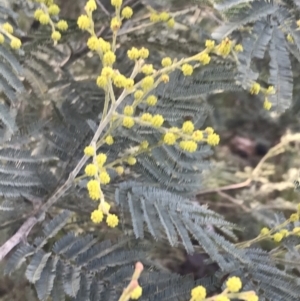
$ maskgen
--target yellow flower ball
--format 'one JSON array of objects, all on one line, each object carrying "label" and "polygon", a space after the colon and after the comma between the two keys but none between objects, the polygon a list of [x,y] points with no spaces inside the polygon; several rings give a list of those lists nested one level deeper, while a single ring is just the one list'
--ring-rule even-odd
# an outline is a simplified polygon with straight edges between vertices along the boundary
[{"label": "yellow flower ball", "polygon": [[182,130],[183,132],[188,134],[192,134],[194,130],[194,126],[192,122],[191,121],[187,121],[185,122],[184,122],[182,126]]},{"label": "yellow flower ball", "polygon": [[167,74],[163,74],[161,77],[161,81],[165,83],[169,82],[169,76]]},{"label": "yellow flower ball", "polygon": [[132,17],[133,13],[133,11],[130,7],[126,6],[127,7],[124,7],[121,13],[122,17],[128,19]]},{"label": "yellow flower ball", "polygon": [[97,5],[95,1],[96,0],[90,0],[86,3],[85,8],[86,12],[92,12],[96,10],[97,9]]},{"label": "yellow flower ball", "polygon": [[265,227],[261,229],[260,233],[261,235],[265,235],[269,233],[271,231],[266,227]]},{"label": "yellow flower ball", "polygon": [[197,130],[192,133],[192,137],[194,141],[198,142],[203,140],[203,132],[199,130]]},{"label": "yellow flower ball", "polygon": [[206,133],[209,134],[213,134],[214,133],[214,129],[211,127],[207,127],[205,130]]},{"label": "yellow flower ball", "polygon": [[273,236],[273,238],[275,242],[279,242],[284,238],[283,234],[282,234],[278,232],[279,233],[275,233]]},{"label": "yellow flower ball", "polygon": [[121,88],[123,87],[124,88],[126,84],[126,80],[127,80],[125,76],[120,74],[116,75],[113,79],[113,82],[116,87]]},{"label": "yellow flower ball", "polygon": [[151,64],[145,64],[141,69],[141,70],[144,74],[149,75],[153,73],[154,69],[153,70],[153,65]]},{"label": "yellow flower ball", "polygon": [[159,14],[159,17],[160,21],[167,22],[168,21],[170,17],[169,13],[165,12],[163,12]]},{"label": "yellow flower ball", "polygon": [[122,24],[121,19],[120,21],[117,17],[113,17],[111,21],[110,27],[112,31],[116,31],[119,30]]},{"label": "yellow flower ball", "polygon": [[127,163],[130,165],[135,165],[137,161],[136,158],[135,158],[131,156],[127,159]]},{"label": "yellow flower ball", "polygon": [[163,67],[167,67],[172,65],[172,61],[170,57],[166,57],[162,59],[161,63]]},{"label": "yellow flower ball", "polygon": [[104,216],[102,211],[100,210],[94,210],[91,214],[91,220],[96,224],[101,223],[103,219]]},{"label": "yellow flower ball", "polygon": [[157,102],[157,97],[155,95],[151,95],[147,97],[146,101],[149,106],[155,106]]},{"label": "yellow flower ball", "polygon": [[104,170],[104,171],[101,172],[99,176],[100,183],[105,185],[109,183],[110,181],[110,177],[108,173]]},{"label": "yellow flower ball", "polygon": [[124,167],[120,166],[119,166],[115,168],[115,170],[120,177],[124,172]]},{"label": "yellow flower ball", "polygon": [[105,53],[109,51],[110,51],[111,47],[110,43],[101,38],[99,38],[99,42],[100,48],[103,53]]},{"label": "yellow flower ball", "polygon": [[5,36],[4,38],[3,34],[0,33],[0,44],[3,44],[5,40]]},{"label": "yellow flower ball", "polygon": [[105,201],[101,201],[98,207],[98,210],[101,210],[103,213],[108,214],[111,207],[109,203]]},{"label": "yellow flower ball", "polygon": [[167,23],[168,27],[173,28],[175,24],[175,20],[176,19],[173,18],[169,19]]},{"label": "yellow flower ball", "polygon": [[154,23],[161,21],[160,20],[160,18],[158,14],[156,13],[151,13],[150,16],[150,21]]},{"label": "yellow flower ball", "polygon": [[236,46],[235,44],[234,50],[237,52],[242,52],[243,50],[243,46],[241,44],[237,44]]},{"label": "yellow flower ball", "polygon": [[124,84],[124,88],[127,89],[132,89],[134,85],[134,80],[130,78],[126,78],[126,80]]},{"label": "yellow flower ball", "polygon": [[88,164],[85,169],[85,173],[86,175],[92,177],[90,176],[95,176],[97,172],[97,167],[93,164]]},{"label": "yellow flower ball", "polygon": [[193,71],[193,66],[189,64],[183,64],[181,68],[182,72],[183,72],[184,76],[188,76],[192,75]]},{"label": "yellow flower ball", "polygon": [[42,13],[44,14],[41,14],[39,18],[39,22],[43,25],[47,25],[50,21],[50,18],[48,14]]},{"label": "yellow flower ball", "polygon": [[142,141],[140,145],[140,149],[143,149],[144,150],[148,148],[149,144],[150,143],[146,140]]},{"label": "yellow flower ball", "polygon": [[154,84],[154,78],[151,76],[147,76],[142,80],[141,84],[141,88],[142,86],[143,90],[148,90],[152,88]]},{"label": "yellow flower ball", "polygon": [[64,20],[60,20],[56,25],[57,28],[61,31],[66,31],[68,28],[68,23]]},{"label": "yellow flower ball", "polygon": [[272,103],[266,98],[263,104],[264,109],[268,111],[269,110],[271,109],[272,105]]},{"label": "yellow flower ball", "polygon": [[164,119],[162,115],[156,114],[158,115],[154,115],[151,121],[152,126],[157,128],[161,127],[164,122]]},{"label": "yellow flower ball", "polygon": [[95,153],[95,149],[91,146],[87,146],[86,148],[85,146],[84,153],[86,156],[93,156]]},{"label": "yellow flower ball", "polygon": [[122,0],[111,0],[111,5],[117,8],[121,7],[123,2]]},{"label": "yellow flower ball", "polygon": [[250,93],[254,95],[257,95],[260,91],[260,84],[259,84],[255,82],[255,84],[254,82],[250,89]]},{"label": "yellow flower ball", "polygon": [[10,46],[12,49],[18,49],[20,48],[22,44],[20,39],[16,38],[12,38],[14,39],[11,39]]},{"label": "yellow flower ball", "polygon": [[201,64],[202,63],[204,65],[210,64],[209,63],[211,59],[212,58],[208,55],[210,54],[205,53],[201,53],[198,57],[198,58]]},{"label": "yellow flower ball", "polygon": [[103,57],[103,60],[104,64],[109,65],[113,65],[113,64],[116,60],[116,55],[111,51],[109,51],[105,53]]},{"label": "yellow flower ball", "polygon": [[140,58],[144,59],[148,58],[149,54],[149,50],[143,47],[139,50],[139,54]]},{"label": "yellow flower ball", "polygon": [[141,120],[147,122],[151,122],[153,117],[150,113],[144,113],[143,115],[142,113]]},{"label": "yellow flower ball", "polygon": [[128,58],[132,60],[137,60],[140,56],[140,54],[137,48],[133,47],[131,49],[127,51]]},{"label": "yellow flower ball", "polygon": [[233,277],[231,277],[227,280],[226,285],[227,288],[229,292],[234,293],[236,293],[240,291],[242,287],[242,283],[240,278],[235,276]]},{"label": "yellow flower ball", "polygon": [[191,294],[192,300],[199,301],[201,301],[205,299],[206,297],[206,288],[202,286],[198,286],[196,287],[191,290]]},{"label": "yellow flower ball", "polygon": [[299,221],[299,215],[297,213],[292,213],[294,214],[291,214],[289,219],[292,223],[293,222]]},{"label": "yellow flower ball", "polygon": [[95,51],[100,48],[100,43],[97,37],[95,36],[93,36],[89,38],[87,42],[87,45],[90,50]]},{"label": "yellow flower ball", "polygon": [[118,217],[114,214],[108,214],[106,221],[107,225],[112,228],[116,227],[118,225],[119,221]]},{"label": "yellow flower ball", "polygon": [[77,23],[78,27],[82,30],[88,30],[91,25],[91,21],[88,16],[84,15],[80,15],[77,21]]},{"label": "yellow flower ball", "polygon": [[179,143],[180,148],[184,150],[185,151],[193,153],[194,152],[197,150],[197,143],[191,140],[184,140]]},{"label": "yellow flower ball", "polygon": [[99,200],[100,198],[101,191],[100,188],[100,183],[96,180],[90,180],[87,184],[87,188],[89,193],[89,197],[93,200]]},{"label": "yellow flower ball", "polygon": [[44,12],[43,10],[38,8],[38,9],[35,10],[34,14],[34,18],[37,20],[39,20],[40,16],[45,13]]},{"label": "yellow flower ball", "polygon": [[138,285],[131,293],[130,298],[134,300],[135,300],[139,299],[142,295],[142,287]]},{"label": "yellow flower ball", "polygon": [[168,132],[170,133],[167,133],[164,135],[163,142],[168,145],[174,145],[176,142],[176,135],[174,133]]},{"label": "yellow flower ball", "polygon": [[215,146],[219,144],[220,139],[219,135],[214,133],[215,134],[209,134],[207,138],[207,143],[212,146]]},{"label": "yellow flower ball", "polygon": [[107,159],[107,158],[106,154],[102,153],[98,154],[96,157],[96,161],[99,167],[102,167],[105,163]]},{"label": "yellow flower ball", "polygon": [[2,26],[2,28],[10,34],[14,33],[13,32],[13,28],[10,24],[6,22],[6,24],[5,22]]},{"label": "yellow flower ball", "polygon": [[136,100],[140,100],[143,96],[144,92],[141,90],[137,90],[134,94],[134,99]]},{"label": "yellow flower ball", "polygon": [[59,31],[53,31],[51,36],[52,40],[57,41],[59,41],[61,39],[61,35]]},{"label": "yellow flower ball", "polygon": [[123,122],[123,126],[127,128],[131,128],[133,127],[135,123],[133,118],[131,117],[124,117]]},{"label": "yellow flower ball", "polygon": [[205,46],[208,50],[212,50],[215,46],[215,41],[211,40],[206,40],[205,45]]},{"label": "yellow flower ball", "polygon": [[109,66],[106,66],[102,68],[101,75],[102,76],[109,78],[113,76],[114,74],[114,73],[113,69]]},{"label": "yellow flower ball", "polygon": [[108,82],[107,78],[101,75],[102,76],[98,76],[97,79],[96,83],[98,87],[99,86],[101,88],[105,88],[107,86]]},{"label": "yellow flower ball", "polygon": [[106,144],[111,145],[114,143],[114,140],[112,136],[110,135],[106,137],[105,140]]},{"label": "yellow flower ball", "polygon": [[133,106],[131,106],[127,105],[127,107],[126,105],[123,111],[124,115],[131,116],[133,115],[134,111],[134,110]]},{"label": "yellow flower ball", "polygon": [[51,15],[58,15],[60,11],[60,7],[59,9],[58,5],[54,4],[48,7],[48,13]]},{"label": "yellow flower ball", "polygon": [[225,39],[221,41],[221,42],[217,47],[217,49],[220,55],[223,55],[221,56],[225,57],[230,53],[232,45],[232,41],[228,38],[225,38]]}]

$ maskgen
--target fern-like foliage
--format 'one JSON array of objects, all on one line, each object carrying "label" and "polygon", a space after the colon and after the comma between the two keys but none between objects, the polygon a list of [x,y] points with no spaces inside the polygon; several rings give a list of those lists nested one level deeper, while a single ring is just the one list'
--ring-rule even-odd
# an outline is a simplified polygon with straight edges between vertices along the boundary
[{"label": "fern-like foliage", "polygon": [[[25,276],[35,287],[39,300],[44,301],[51,297],[53,301],[65,300],[67,295],[73,300],[118,300],[123,290],[128,284],[134,270],[135,261],[142,261],[146,268],[139,281],[143,289],[142,300],[152,300],[187,299],[193,286],[199,284],[205,285],[209,292],[215,289],[216,279],[206,278],[195,283],[191,277],[184,278],[174,274],[160,272],[147,257],[147,247],[129,238],[120,240],[116,242],[108,241],[99,242],[94,236],[88,235],[80,237],[71,232],[63,236],[52,245],[47,247],[47,251],[42,249],[46,241],[57,233],[67,222],[71,215],[69,211],[64,211],[44,226],[43,230],[44,236],[35,239],[34,244],[25,244],[19,247],[11,256],[6,265],[6,273],[11,273],[23,263],[28,260]],[[158,277],[161,281],[157,282]]]},{"label": "fern-like foliage", "polygon": [[[19,104],[17,96],[17,93],[21,93],[24,92],[24,87],[22,82],[19,77],[23,75],[23,69],[21,65],[17,56],[4,46],[0,44],[0,113],[1,127],[0,129],[2,133],[1,140],[4,141],[10,138],[13,133],[17,130],[15,119],[17,114],[17,108]],[[5,4],[0,2],[0,22],[4,23],[9,20],[18,32],[18,28],[17,19],[18,15],[9,9],[11,8],[5,6]]]},{"label": "fern-like foliage", "polygon": [[[299,8],[297,4],[292,1],[266,1],[262,0],[250,1],[223,1],[216,1],[215,8],[220,11],[226,23],[217,28],[212,35],[214,38],[219,40],[232,34],[242,36],[242,41],[244,52],[239,55],[239,69],[240,73],[239,80],[245,88],[249,83],[258,80],[267,81],[269,85],[273,85],[276,89],[276,94],[270,97],[270,100],[278,111],[283,111],[290,107],[292,103],[293,87],[293,70],[290,57],[290,53],[298,59],[300,47],[300,37],[295,18],[299,13]],[[268,79],[257,77],[261,70],[257,69],[257,59],[262,59],[269,58],[269,74]],[[251,30],[248,30],[247,26],[251,26]],[[246,29],[241,32],[241,28]],[[289,41],[286,39],[289,35]]]}]

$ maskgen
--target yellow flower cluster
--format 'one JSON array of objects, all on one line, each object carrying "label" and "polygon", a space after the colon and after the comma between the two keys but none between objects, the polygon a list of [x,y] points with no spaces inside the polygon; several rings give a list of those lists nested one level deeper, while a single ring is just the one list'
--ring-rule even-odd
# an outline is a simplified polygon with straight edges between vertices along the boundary
[{"label": "yellow flower cluster", "polygon": [[132,17],[133,13],[132,9],[131,8],[127,6],[128,7],[124,7],[121,13],[122,17],[126,19],[128,19]]},{"label": "yellow flower cluster", "polygon": [[210,64],[209,63],[211,59],[211,58],[208,53],[201,53],[198,57],[198,59],[200,62],[201,63],[204,65]]},{"label": "yellow flower cluster", "polygon": [[263,104],[264,109],[266,110],[270,110],[272,106],[272,104],[266,97]]},{"label": "yellow flower cluster", "polygon": [[241,44],[237,44],[234,46],[234,50],[237,52],[243,52],[243,46]]},{"label": "yellow flower cluster", "polygon": [[294,43],[294,39],[291,34],[288,34],[287,37],[287,41],[292,44]]},{"label": "yellow flower cluster", "polygon": [[[38,1],[41,3],[45,3],[47,8],[43,7],[39,8],[35,10],[34,14],[34,18],[42,24],[42,25],[46,25],[50,24],[52,29],[52,32],[51,37],[55,44],[56,43],[61,39],[61,35],[60,31],[65,31],[68,29],[68,25],[66,21],[64,20],[59,20],[56,24],[51,18],[51,17],[55,17],[60,13],[60,9],[59,6],[48,0],[49,1]],[[89,0],[89,2],[95,1],[93,0]]]},{"label": "yellow flower cluster", "polygon": [[161,63],[163,67],[167,67],[172,65],[172,59],[170,57],[166,57],[162,59]]},{"label": "yellow flower cluster", "polygon": [[250,89],[250,93],[254,95],[257,95],[260,91],[260,84],[259,84],[255,82],[256,83],[253,83]]},{"label": "yellow flower cluster", "polygon": [[191,121],[187,121],[183,123],[182,127],[182,131],[185,133],[189,134],[193,133],[194,129],[194,125]]},{"label": "yellow flower cluster", "polygon": [[147,97],[146,101],[149,106],[155,106],[157,102],[157,97],[155,95],[151,95]]},{"label": "yellow flower cluster", "polygon": [[206,297],[207,291],[206,293],[206,288],[202,286],[198,286],[194,288],[191,291],[191,301],[201,301],[205,299]]},{"label": "yellow flower cluster", "polygon": [[135,300],[139,299],[142,295],[142,287],[138,285],[132,292],[130,296],[131,299]]},{"label": "yellow flower cluster", "polygon": [[149,50],[146,48],[142,47],[141,49],[137,49],[136,47],[132,47],[131,49],[127,51],[127,55],[129,59],[134,60],[140,59],[138,58],[144,59],[148,58],[149,54]]},{"label": "yellow flower cluster", "polygon": [[176,135],[174,133],[170,132],[169,132],[165,134],[163,140],[164,143],[168,145],[174,145],[176,142]]},{"label": "yellow flower cluster", "polygon": [[229,52],[230,53],[232,46],[232,42],[229,38],[225,38],[225,39],[221,41],[221,42],[217,47],[217,53],[223,56],[224,57],[228,56]]},{"label": "yellow flower cluster", "polygon": [[196,151],[198,146],[197,147],[197,143],[192,140],[181,140],[179,144],[180,148],[184,150],[185,151],[190,152],[194,152]]},{"label": "yellow flower cluster", "polygon": [[[234,299],[241,299],[247,301],[257,301],[259,300],[257,295],[252,291],[243,292],[239,293],[242,287],[242,283],[240,278],[235,276],[228,278],[227,282],[226,283],[226,290],[225,290],[220,294],[213,297],[213,301],[230,301],[229,294],[231,293],[235,293]],[[207,293],[206,288],[200,285],[196,287],[191,290],[191,297],[190,301],[202,301],[206,300]]]},{"label": "yellow flower cluster", "polygon": [[137,161],[135,160],[137,159],[132,156],[131,156],[127,159],[127,163],[130,165],[135,165]]},{"label": "yellow flower cluster", "polygon": [[2,24],[1,23],[0,27],[3,33],[4,34],[0,33],[0,44],[3,44],[5,41],[5,36],[10,39],[10,46],[12,49],[16,49],[16,50],[20,48],[22,44],[21,40],[17,38],[13,35],[14,30],[12,26],[12,25],[7,22],[6,22]]},{"label": "yellow flower cluster", "polygon": [[181,68],[182,72],[183,72],[184,76],[188,76],[192,75],[193,71],[193,66],[189,64],[183,64]]},{"label": "yellow flower cluster", "polygon": [[133,118],[131,117],[127,117],[129,116],[123,118],[123,126],[127,128],[131,128],[133,127],[135,123]]},{"label": "yellow flower cluster", "polygon": [[214,49],[215,45],[215,41],[211,40],[206,40],[205,45],[205,46],[207,49],[207,50],[211,51],[210,50]]},{"label": "yellow flower cluster", "polygon": [[161,22],[159,21],[164,22],[170,27],[174,27],[175,23],[174,17],[173,19],[168,12],[163,12],[159,13],[154,11],[150,14],[150,21],[154,23]]},{"label": "yellow flower cluster", "polygon": [[144,149],[144,150],[148,148],[149,146],[149,142],[147,140],[143,140],[145,141],[142,141],[140,145],[140,149]]},{"label": "yellow flower cluster", "polygon": [[113,228],[117,226],[119,222],[119,221],[118,217],[114,214],[110,214],[109,212],[110,206],[107,202],[103,201],[104,202],[101,202],[98,208],[91,213],[91,220],[96,224],[100,223],[103,221],[104,215],[105,214],[107,215],[106,222],[109,227]]},{"label": "yellow flower cluster", "polygon": [[[90,177],[94,177],[94,179],[89,180],[87,184],[87,188],[89,196],[92,200],[100,200],[100,205],[99,203],[98,209],[94,210],[91,214],[91,220],[95,223],[101,223],[105,215],[107,215],[106,222],[109,227],[115,227],[118,225],[119,221],[118,217],[114,214],[109,214],[110,206],[108,203],[104,201],[103,192],[102,194],[101,185],[109,184],[110,180],[110,177],[106,170],[103,166],[107,160],[106,154],[100,152],[96,157],[96,152],[95,148],[91,146],[86,146],[83,153],[87,156],[93,157],[93,163],[89,164],[85,167],[85,174]],[[113,139],[110,135],[105,138],[109,138]]]}]

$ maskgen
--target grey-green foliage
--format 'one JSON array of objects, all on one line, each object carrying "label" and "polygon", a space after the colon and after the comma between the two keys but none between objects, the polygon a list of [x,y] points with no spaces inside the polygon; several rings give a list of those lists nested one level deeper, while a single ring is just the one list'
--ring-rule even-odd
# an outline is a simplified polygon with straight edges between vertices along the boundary
[{"label": "grey-green foliage", "polygon": [[143,295],[141,300],[163,300],[188,298],[193,287],[198,284],[206,285],[208,292],[213,290],[217,279],[206,278],[195,283],[191,277],[184,278],[174,274],[159,272],[147,258],[147,247],[130,238],[121,239],[114,242],[108,240],[100,242],[92,235],[78,236],[71,232],[64,235],[52,245],[47,247],[48,251],[44,251],[42,247],[46,241],[64,227],[71,215],[69,211],[64,211],[43,228],[44,236],[36,238],[33,244],[23,244],[11,256],[6,266],[6,273],[10,273],[27,260],[28,264],[25,273],[27,279],[34,284],[39,299],[43,301],[50,297],[55,301],[64,300],[68,296],[73,300],[118,300],[123,290],[128,284],[134,270],[134,264],[138,261],[142,261],[145,268],[139,280],[139,284],[143,287]]},{"label": "grey-green foliage", "polygon": [[[17,56],[9,49],[6,46],[0,45],[0,109],[1,131],[2,133],[1,137],[1,141],[4,141],[10,138],[13,133],[17,130],[17,126],[15,120],[17,112],[15,108],[19,105],[18,100],[16,93],[20,93],[24,91],[24,87],[22,82],[19,77],[23,75],[23,69],[21,65]],[[5,6],[0,1],[0,23],[10,21],[16,31],[18,32],[18,28],[17,19],[18,15]],[[5,39],[9,42],[8,38]]]},{"label": "grey-green foliage", "polygon": [[[267,1],[261,0],[257,1],[240,1],[216,1],[214,6],[224,17],[225,23],[216,29],[211,36],[218,40],[233,34],[240,33],[242,37],[243,52],[239,54],[239,69],[241,74],[237,77],[243,86],[247,86],[252,81],[260,80],[259,73],[255,65],[255,59],[270,58],[269,63],[269,73],[268,84],[274,86],[277,92],[276,94],[269,97],[269,99],[278,111],[283,111],[289,108],[292,104],[293,92],[293,73],[290,54],[294,55],[299,62],[300,36],[296,23],[299,12],[299,7],[296,2],[290,1]],[[287,35],[290,35],[294,41],[294,45],[287,41]]]},{"label": "grey-green foliage", "polygon": [[229,264],[223,260],[221,253],[224,246],[228,253],[237,254],[238,253],[235,247],[229,244],[223,246],[223,239],[215,234],[217,228],[220,232],[224,231],[228,236],[235,237],[231,230],[236,226],[223,220],[221,216],[210,210],[205,206],[201,206],[192,203],[188,200],[164,190],[150,187],[136,181],[122,183],[116,190],[115,197],[116,203],[120,205],[125,212],[130,212],[134,233],[137,238],[144,238],[144,223],[153,237],[157,240],[164,237],[163,232],[172,246],[177,246],[181,241],[188,253],[194,253],[194,248],[191,240],[191,236],[198,241],[201,246],[222,269],[226,270]]},{"label": "grey-green foliage", "polygon": [[[186,153],[177,146],[159,145],[149,152],[138,155],[136,166],[126,166],[125,176],[119,177],[114,170],[108,168],[112,182],[102,188],[107,200],[116,204],[113,208],[119,215],[124,231],[130,225],[137,240],[130,237],[117,241],[102,241],[92,234],[80,237],[71,232],[63,233],[71,214],[68,210],[59,214],[53,210],[54,219],[43,227],[43,233],[29,238],[29,242],[18,247],[8,260],[6,272],[10,273],[23,263],[27,263],[25,276],[35,286],[39,300],[45,300],[50,296],[55,300],[64,300],[70,297],[74,300],[118,300],[133,271],[133,264],[140,259],[146,268],[140,280],[143,290],[142,300],[189,299],[191,288],[197,285],[190,279],[156,271],[149,260],[149,232],[154,240],[168,241],[172,246],[182,246],[191,253],[197,248],[207,253],[220,269],[213,279],[203,279],[198,282],[204,285],[210,293],[218,292],[229,275],[239,275],[245,285],[243,290],[252,289],[258,293],[261,300],[294,300],[299,293],[297,278],[276,268],[270,253],[254,249],[239,249],[232,243],[236,238],[233,231],[237,227],[205,206],[194,203],[193,198],[201,186],[202,172],[209,167],[209,158],[213,150],[203,142],[195,153]],[[66,179],[82,156],[84,146],[89,143],[98,124],[103,110],[104,94],[95,84],[95,79],[78,77],[69,70],[65,53],[69,48],[55,48],[49,42],[43,30],[42,44],[39,39],[26,42],[16,62],[12,51],[5,48],[7,65],[14,72],[18,71],[14,65],[19,60],[23,73],[26,92],[19,94],[16,80],[12,75],[8,82],[12,91],[7,88],[4,93],[8,99],[14,97],[23,105],[21,113],[12,118],[19,129],[0,150],[0,190],[4,198],[0,206],[1,210],[15,214],[24,197],[29,199],[34,195],[44,202]],[[153,92],[158,97],[158,105],[149,108],[144,104],[139,105],[136,112],[138,116],[145,111],[165,116],[165,127],[181,127],[184,120],[193,120],[196,128],[202,129],[207,115],[211,114],[212,108],[204,101],[207,95],[228,91],[241,91],[248,81],[257,79],[258,75],[251,65],[252,58],[263,58],[266,50],[270,52],[270,84],[284,86],[275,97],[291,97],[291,69],[285,39],[279,27],[271,28],[265,15],[270,12],[275,13],[275,7],[268,3],[253,2],[250,10],[244,6],[240,15],[231,10],[227,15],[234,24],[228,29],[237,28],[250,21],[255,23],[251,34],[244,38],[244,52],[240,54],[240,65],[230,62],[226,63],[212,56],[211,64],[195,68],[192,77],[184,77],[178,70],[170,75],[170,83],[159,85]],[[112,125],[115,142],[113,147],[105,145],[98,149],[108,155],[108,164],[138,148],[141,142],[146,140],[153,146],[161,141],[162,133],[149,127],[142,127],[137,124],[131,129],[121,127],[118,120]],[[56,205],[79,209],[80,217],[86,224],[92,210],[81,210],[98,206],[88,199],[85,178],[61,198]],[[120,51],[120,58],[116,65],[126,76],[130,65],[125,50]],[[125,105],[132,103],[133,99],[129,96],[118,110],[120,114]],[[72,60],[76,61],[75,50],[70,42]],[[85,62],[84,52],[78,59]],[[259,14],[253,14],[258,8],[262,8]],[[288,245],[291,252],[295,245]]]}]

